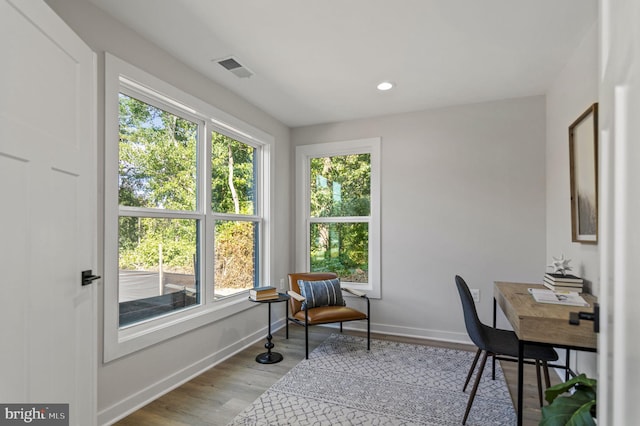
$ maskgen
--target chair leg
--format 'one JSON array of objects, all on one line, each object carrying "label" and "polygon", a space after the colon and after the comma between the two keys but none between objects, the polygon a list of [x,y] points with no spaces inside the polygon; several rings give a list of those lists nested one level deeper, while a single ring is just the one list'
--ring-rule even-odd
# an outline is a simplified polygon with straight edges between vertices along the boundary
[{"label": "chair leg", "polygon": [[478,349],[475,355],[475,357],[472,364],[470,368],[463,387],[463,392],[465,392],[468,384],[473,374],[473,372],[476,366],[482,351],[481,349]]},{"label": "chair leg", "polygon": [[488,352],[484,351],[474,384],[473,388],[471,392],[463,419],[462,424],[465,425],[468,416],[476,394],[479,383],[481,379],[482,375],[487,360]]},{"label": "chair leg", "polygon": [[545,381],[546,388],[549,388],[551,386],[550,381],[548,364],[547,361],[542,361],[543,369],[544,373]]},{"label": "chair leg", "polygon": [[370,350],[370,301],[368,297],[366,298],[367,304],[367,350]]},{"label": "chair leg", "polygon": [[305,325],[305,358],[307,359],[309,358],[308,339],[308,325]]},{"label": "chair leg", "polygon": [[340,322],[340,333],[344,332],[343,331],[343,324],[344,323]]},{"label": "chair leg", "polygon": [[370,348],[370,320],[368,316],[367,318],[367,349],[369,352]]},{"label": "chair leg", "polygon": [[492,357],[492,380],[495,380],[496,378],[496,354],[493,354]]},{"label": "chair leg", "polygon": [[[542,367],[544,373],[545,385],[545,389],[549,388],[551,386],[549,374],[549,370],[547,361],[541,361]],[[544,405],[543,391],[540,388],[541,384],[540,383],[540,378],[539,378],[538,379],[539,393],[540,402],[540,406],[543,407]],[[538,378],[539,377],[539,373],[538,374]]]},{"label": "chair leg", "polygon": [[535,362],[536,373],[537,379],[538,393],[539,401],[541,408],[543,405],[543,394],[542,390],[541,373],[540,368],[541,370],[540,360],[536,359]]},{"label": "chair leg", "polygon": [[305,307],[305,358],[308,359],[309,357],[308,338],[308,331],[309,327],[308,320],[308,313]]}]

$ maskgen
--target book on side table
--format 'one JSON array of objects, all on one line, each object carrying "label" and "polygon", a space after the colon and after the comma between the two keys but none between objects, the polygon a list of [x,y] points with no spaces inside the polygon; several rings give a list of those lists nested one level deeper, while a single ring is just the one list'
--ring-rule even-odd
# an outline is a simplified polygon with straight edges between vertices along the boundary
[{"label": "book on side table", "polygon": [[260,287],[254,288],[249,291],[249,297],[253,300],[257,301],[266,300],[277,299],[279,296],[276,287],[270,286]]}]

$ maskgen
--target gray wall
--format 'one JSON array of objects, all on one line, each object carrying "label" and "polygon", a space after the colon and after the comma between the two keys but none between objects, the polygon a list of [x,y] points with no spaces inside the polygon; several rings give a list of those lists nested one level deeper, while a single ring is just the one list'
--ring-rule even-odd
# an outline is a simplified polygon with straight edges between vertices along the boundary
[{"label": "gray wall", "polygon": [[547,250],[548,260],[563,253],[570,258],[574,273],[590,280],[596,295],[599,289],[599,245],[571,243],[571,205],[569,201],[570,189],[568,127],[575,120],[592,104],[598,101],[598,53],[597,24],[593,27],[552,85],[548,91],[546,107],[547,115],[547,144],[546,148],[547,166],[547,180],[546,184],[547,202]]},{"label": "gray wall", "polygon": [[[600,245],[571,243],[571,214],[570,191],[568,127],[592,104],[598,101],[598,39],[597,22],[593,26],[548,90],[546,106],[547,122],[547,140],[546,149],[547,167],[546,198],[547,206],[546,253],[547,262],[551,261],[552,256],[564,255],[572,260],[571,265],[575,274],[584,277],[588,282],[594,295],[599,296],[600,290],[600,266],[599,261]],[[575,352],[574,358],[574,368],[595,377],[596,362],[594,354]]]},{"label": "gray wall", "polygon": [[454,275],[461,274],[470,286],[481,290],[480,315],[486,322],[491,320],[493,280],[540,281],[545,269],[545,98],[541,96],[469,105],[347,122],[292,129],[291,138],[293,146],[380,136],[382,140],[382,238],[382,299],[373,301],[373,328],[377,331],[415,336],[468,341],[463,324],[460,304],[454,284]]},{"label": "gray wall", "polygon": [[[194,96],[274,136],[276,141],[272,151],[275,158],[272,206],[276,206],[274,253],[270,281],[276,285],[290,270],[292,263],[290,252],[291,228],[291,197],[288,188],[291,169],[289,129],[266,113],[184,65],[167,53],[117,22],[88,2],[79,0],[48,0],[47,2],[98,55],[98,155],[104,152],[104,52],[107,51]],[[248,309],[236,315],[116,360],[107,364],[100,362],[97,367],[98,385],[98,423],[103,424],[121,416],[165,392],[177,384],[252,342],[263,338],[266,333],[266,313],[264,309]],[[99,359],[102,359],[102,315],[103,298],[100,290],[98,320]],[[103,238],[100,234],[99,247],[103,248]],[[102,203],[102,188],[101,183],[98,189]],[[102,229],[102,218],[100,216],[98,229]],[[99,260],[103,257],[102,250],[98,255]]]}]

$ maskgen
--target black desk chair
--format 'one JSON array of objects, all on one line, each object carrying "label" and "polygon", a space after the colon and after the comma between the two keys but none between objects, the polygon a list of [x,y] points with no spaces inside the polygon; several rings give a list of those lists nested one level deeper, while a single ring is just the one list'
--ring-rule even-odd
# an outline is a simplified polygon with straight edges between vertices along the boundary
[{"label": "black desk chair", "polygon": [[[478,349],[462,390],[465,392],[481,354],[482,357],[473,388],[469,398],[462,424],[465,424],[473,402],[488,356],[493,356],[499,359],[517,362],[518,354],[518,339],[513,331],[497,329],[483,324],[479,319],[473,299],[466,282],[460,276],[456,276],[455,281],[462,303],[466,328],[469,336]],[[558,356],[553,348],[541,345],[527,344],[524,349],[524,357],[528,363],[536,365],[538,384],[538,391],[541,407],[543,403],[540,370],[541,362],[544,370],[546,384],[548,388],[550,384],[547,362],[558,360]]]}]

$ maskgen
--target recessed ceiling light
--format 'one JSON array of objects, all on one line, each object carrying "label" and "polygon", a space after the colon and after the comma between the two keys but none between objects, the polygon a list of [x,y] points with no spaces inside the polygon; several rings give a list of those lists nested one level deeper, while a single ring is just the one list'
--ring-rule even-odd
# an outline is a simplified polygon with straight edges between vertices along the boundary
[{"label": "recessed ceiling light", "polygon": [[394,87],[394,83],[387,81],[383,81],[385,82],[382,82],[377,85],[377,89],[381,91],[386,91],[391,89]]}]

